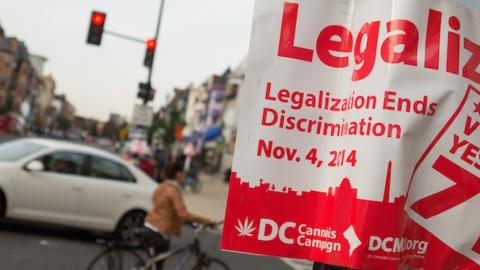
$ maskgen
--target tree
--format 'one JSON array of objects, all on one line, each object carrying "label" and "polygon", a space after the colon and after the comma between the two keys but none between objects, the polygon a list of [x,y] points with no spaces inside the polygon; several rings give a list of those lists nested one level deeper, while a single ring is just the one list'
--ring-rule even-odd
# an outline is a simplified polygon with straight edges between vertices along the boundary
[{"label": "tree", "polygon": [[71,121],[67,118],[62,115],[60,115],[57,120],[57,125],[59,129],[65,132],[66,131],[70,130],[71,126]]},{"label": "tree", "polygon": [[97,124],[94,122],[93,121],[88,129],[89,136],[90,135],[95,137],[98,136],[98,131]]},{"label": "tree", "polygon": [[35,128],[40,129],[44,129],[45,127],[45,122],[43,116],[39,114],[38,114],[35,116],[34,123]]},{"label": "tree", "polygon": [[163,142],[167,145],[170,145],[174,143],[176,139],[176,129],[178,125],[184,126],[185,124],[184,120],[181,117],[181,113],[175,108],[169,108],[164,111],[166,117],[159,117],[162,112],[156,113],[152,125],[149,130],[148,135],[149,141],[150,143],[154,132],[159,129],[165,130],[162,137]]}]

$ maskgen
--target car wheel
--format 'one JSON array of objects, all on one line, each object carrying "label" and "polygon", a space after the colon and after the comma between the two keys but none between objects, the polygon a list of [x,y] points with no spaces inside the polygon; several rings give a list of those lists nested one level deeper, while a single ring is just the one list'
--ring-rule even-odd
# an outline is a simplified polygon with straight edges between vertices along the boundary
[{"label": "car wheel", "polygon": [[127,213],[121,218],[118,224],[115,232],[115,236],[117,239],[124,240],[128,241],[134,239],[135,235],[135,229],[140,227],[144,225],[144,220],[146,216],[146,212],[139,210],[135,210]]},{"label": "car wheel", "polygon": [[0,218],[3,218],[5,216],[6,210],[6,198],[3,192],[1,190],[0,192]]}]

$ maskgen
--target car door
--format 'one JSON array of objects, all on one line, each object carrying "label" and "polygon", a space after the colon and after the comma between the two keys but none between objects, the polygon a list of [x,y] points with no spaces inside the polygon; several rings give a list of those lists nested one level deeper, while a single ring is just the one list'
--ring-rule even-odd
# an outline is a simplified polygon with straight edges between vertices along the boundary
[{"label": "car door", "polygon": [[85,181],[85,168],[86,156],[80,153],[59,151],[44,155],[36,159],[42,162],[44,166],[44,171],[30,172],[22,169],[19,174],[15,186],[13,210],[13,216],[15,217],[38,221],[58,223],[68,225],[76,225],[76,216],[82,194]]},{"label": "car door", "polygon": [[134,177],[125,166],[120,163],[107,158],[91,156],[88,168],[89,179],[85,184],[85,190],[80,204],[79,213],[80,220],[87,226],[98,229],[107,230],[113,229],[119,218],[126,211],[135,192],[136,182]]}]

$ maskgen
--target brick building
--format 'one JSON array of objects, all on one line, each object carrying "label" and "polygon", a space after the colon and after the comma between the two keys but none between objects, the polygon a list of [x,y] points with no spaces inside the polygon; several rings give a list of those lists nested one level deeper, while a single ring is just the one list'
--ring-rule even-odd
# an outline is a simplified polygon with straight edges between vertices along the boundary
[{"label": "brick building", "polygon": [[8,89],[9,89],[11,77],[12,77],[15,66],[15,57],[8,41],[8,39],[5,35],[4,30],[0,27],[0,111],[5,111],[7,108]]}]

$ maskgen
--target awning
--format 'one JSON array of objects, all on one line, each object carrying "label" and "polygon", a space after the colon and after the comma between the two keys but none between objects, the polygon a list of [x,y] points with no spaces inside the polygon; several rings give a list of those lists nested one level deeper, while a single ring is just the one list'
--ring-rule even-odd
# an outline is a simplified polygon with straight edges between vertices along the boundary
[{"label": "awning", "polygon": [[211,127],[204,133],[204,140],[206,141],[210,141],[215,139],[222,134],[222,126],[220,125],[216,125]]}]

